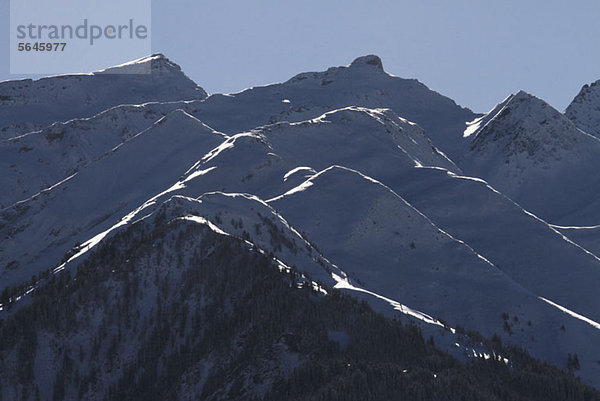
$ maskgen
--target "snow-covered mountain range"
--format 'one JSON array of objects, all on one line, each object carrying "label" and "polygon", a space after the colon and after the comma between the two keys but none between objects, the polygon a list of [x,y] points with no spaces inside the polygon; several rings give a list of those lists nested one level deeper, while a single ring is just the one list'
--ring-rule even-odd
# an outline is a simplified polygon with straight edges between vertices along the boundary
[{"label": "snow-covered mountain range", "polygon": [[[387,74],[378,56],[361,56],[347,66],[296,75],[288,81],[231,94],[209,95],[163,55],[155,55],[94,73],[0,83],[0,264],[1,318],[16,319],[61,272],[84,272],[109,249],[116,254],[131,246],[129,237],[165,223],[200,225],[215,235],[238,240],[272,260],[283,271],[299,273],[300,281],[323,295],[337,289],[365,301],[382,314],[414,322],[437,346],[461,359],[493,358],[509,364],[474,333],[525,349],[533,356],[576,374],[584,382],[600,389],[600,128],[600,93],[596,84],[586,85],[563,114],[540,99],[524,92],[511,95],[486,114],[478,115],[416,81]],[[173,265],[173,281],[185,282],[177,269],[192,262],[192,248],[181,247],[164,263],[162,242],[189,243],[180,236],[149,237],[147,268],[163,280]],[[0,395],[16,396],[26,390],[11,387],[9,370],[0,371]],[[64,358],[47,337],[37,333],[42,355]],[[32,374],[38,386],[52,387],[38,360]],[[0,348],[0,355],[16,364],[16,350]],[[110,375],[102,367],[100,387],[110,385]],[[119,350],[120,359],[127,360],[130,344]],[[118,257],[113,272],[127,264]],[[135,274],[148,280],[151,273]],[[214,363],[209,357],[203,369]]]}]

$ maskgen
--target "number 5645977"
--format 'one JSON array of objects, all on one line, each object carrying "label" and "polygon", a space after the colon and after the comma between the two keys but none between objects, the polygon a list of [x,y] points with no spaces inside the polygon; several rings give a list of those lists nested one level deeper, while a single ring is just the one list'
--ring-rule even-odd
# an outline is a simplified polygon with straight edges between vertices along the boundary
[{"label": "number 5645977", "polygon": [[39,51],[37,52],[44,51],[49,51],[47,52],[56,51],[64,51],[67,43],[51,42],[44,43],[44,42],[39,43],[37,42],[33,43],[25,42],[26,43],[20,42],[22,43],[18,43],[18,51]]}]

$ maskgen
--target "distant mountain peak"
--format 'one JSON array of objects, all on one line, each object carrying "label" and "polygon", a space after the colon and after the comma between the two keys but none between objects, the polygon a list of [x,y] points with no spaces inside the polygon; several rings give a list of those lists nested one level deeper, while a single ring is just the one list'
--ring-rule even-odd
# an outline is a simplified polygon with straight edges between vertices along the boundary
[{"label": "distant mountain peak", "polygon": [[362,67],[366,66],[369,67],[373,67],[381,71],[384,71],[382,62],[381,58],[375,55],[365,55],[367,56],[362,56],[355,59],[350,65],[351,68]]},{"label": "distant mountain peak", "polygon": [[543,100],[526,92],[521,90],[498,105],[478,122],[474,120],[470,129],[473,136],[471,150],[477,150],[482,151],[494,143],[501,148],[507,160],[519,154],[524,153],[535,160],[546,161],[553,159],[560,159],[562,153],[574,148],[582,140],[580,131],[566,117]]},{"label": "distant mountain peak", "polygon": [[470,133],[475,134],[473,141],[475,142],[481,139],[492,126],[499,123],[506,124],[514,124],[518,125],[522,123],[524,119],[538,119],[540,124],[545,124],[547,115],[550,114],[554,115],[560,113],[554,109],[543,100],[520,89],[516,94],[511,95],[504,100],[483,116],[479,118],[480,121],[477,127],[474,123],[478,120],[468,124],[473,126]]},{"label": "distant mountain peak", "polygon": [[[542,219],[560,224],[577,220],[581,210],[596,208],[597,188],[598,155],[600,151],[600,140],[582,131],[566,116],[541,99],[521,90],[497,106],[485,116],[468,124],[470,147],[458,164],[466,174],[480,177],[524,208],[533,212]],[[590,222],[589,216],[580,221]],[[591,220],[595,225],[597,220]]]}]

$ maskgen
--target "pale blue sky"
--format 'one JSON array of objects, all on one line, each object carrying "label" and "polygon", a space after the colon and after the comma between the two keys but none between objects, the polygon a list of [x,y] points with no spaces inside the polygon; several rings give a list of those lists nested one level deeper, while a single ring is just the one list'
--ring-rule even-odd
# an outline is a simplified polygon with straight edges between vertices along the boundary
[{"label": "pale blue sky", "polygon": [[[247,87],[283,81],[299,72],[321,70],[333,66],[349,64],[356,56],[373,53],[382,57],[386,71],[398,76],[418,79],[433,89],[476,111],[484,112],[511,93],[523,89],[540,97],[561,110],[567,105],[583,84],[600,79],[600,25],[597,21],[600,5],[597,0],[582,1],[528,0],[480,1],[386,0],[352,1],[303,0],[299,1],[271,0],[240,1],[153,0],[153,51],[163,53],[180,65],[187,74],[210,93],[238,91]],[[8,0],[0,0],[0,80],[17,78],[9,75],[8,48]]]}]

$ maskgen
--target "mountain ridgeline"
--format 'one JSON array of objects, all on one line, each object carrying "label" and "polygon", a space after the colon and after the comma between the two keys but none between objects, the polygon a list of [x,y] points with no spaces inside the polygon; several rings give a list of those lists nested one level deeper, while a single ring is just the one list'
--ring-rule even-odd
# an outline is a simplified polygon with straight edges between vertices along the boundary
[{"label": "mountain ridgeline", "polygon": [[510,96],[486,114],[476,114],[415,80],[388,75],[379,56],[361,56],[347,66],[297,74],[286,82],[231,93],[209,95],[165,56],[158,54],[93,73],[0,83],[0,378],[0,400],[600,400],[600,183],[598,177],[600,146],[595,121],[600,121],[600,95],[595,84],[585,86],[564,114],[525,91]]}]

